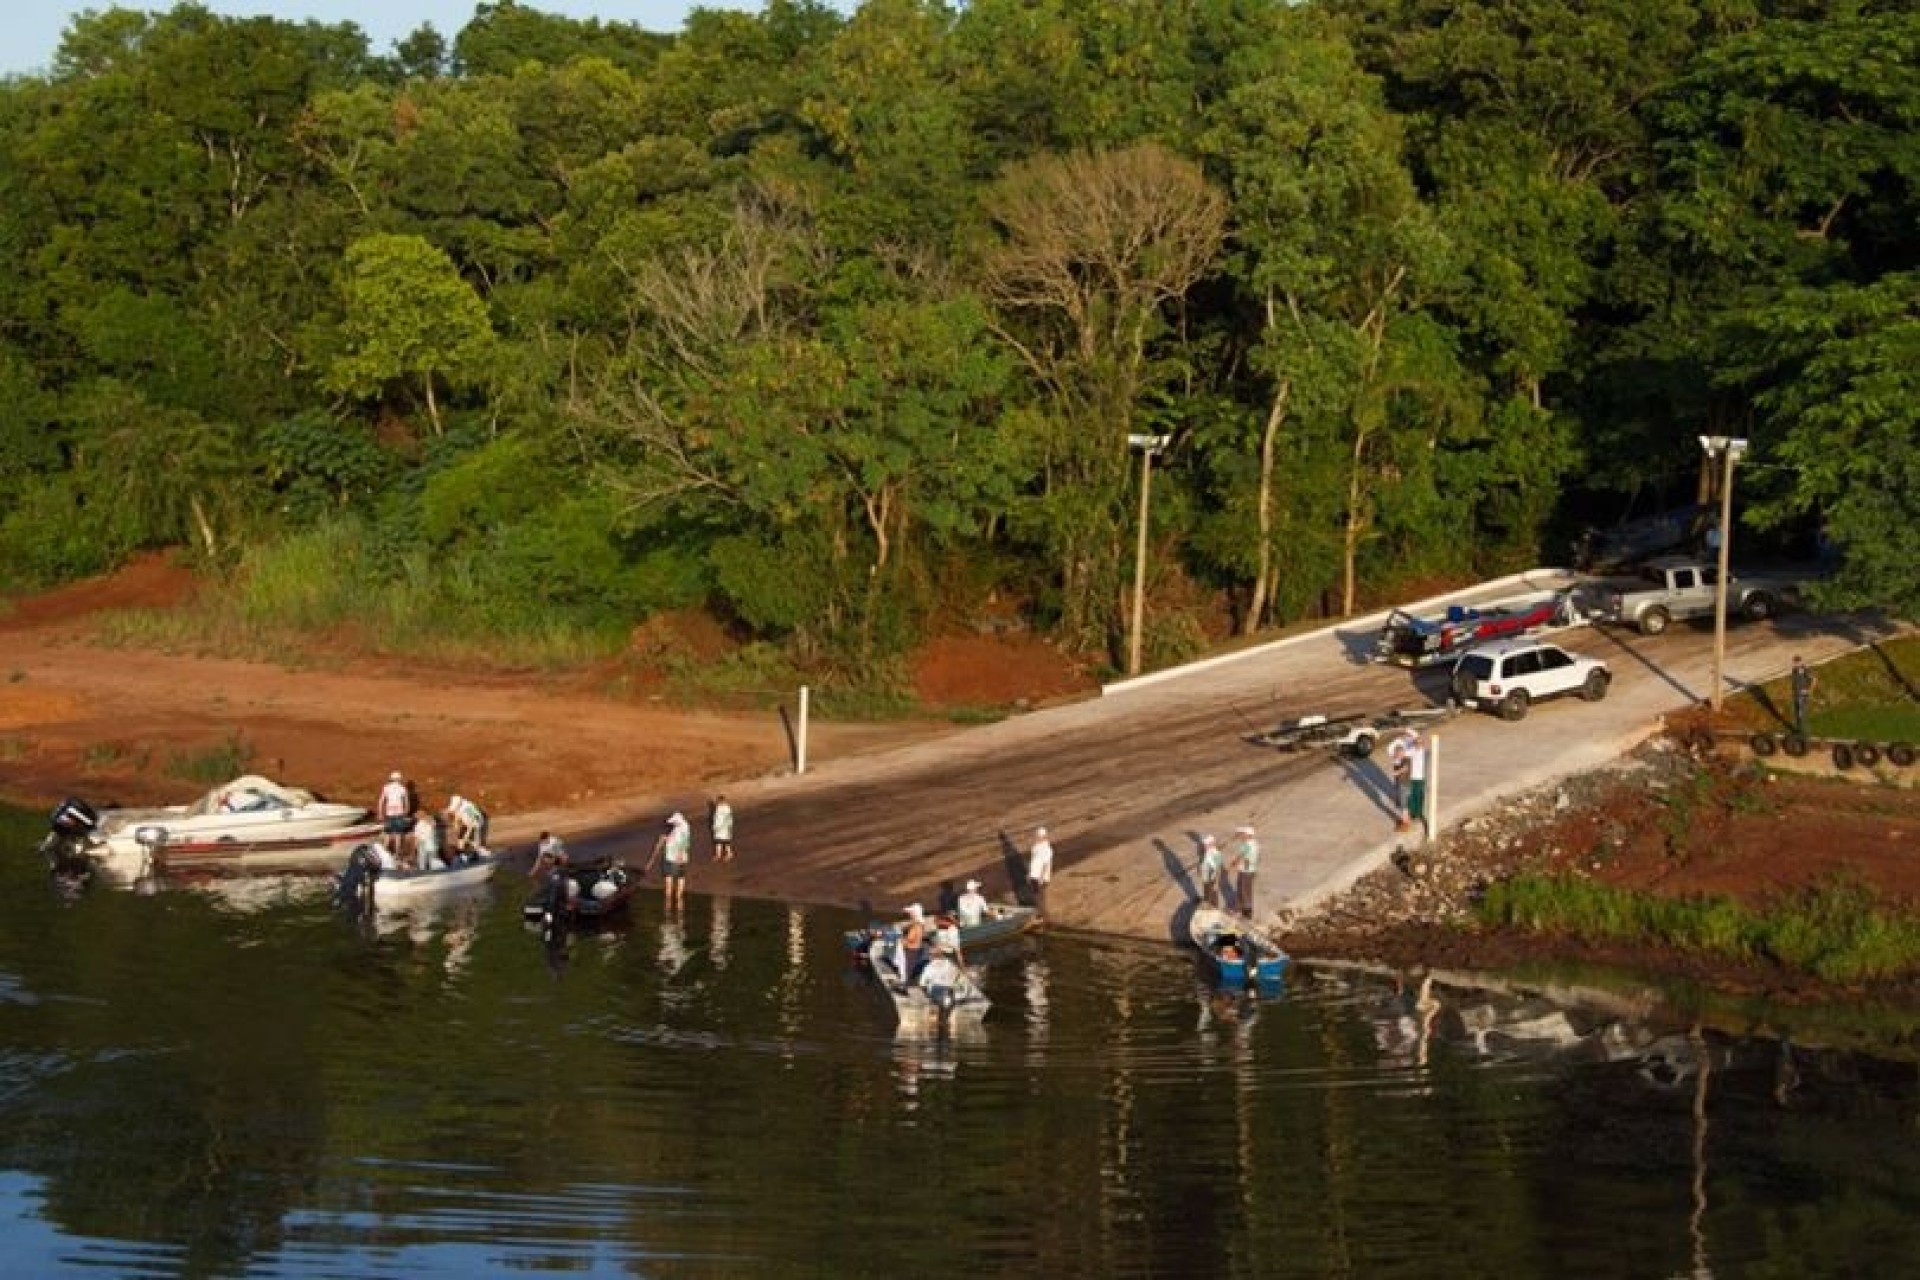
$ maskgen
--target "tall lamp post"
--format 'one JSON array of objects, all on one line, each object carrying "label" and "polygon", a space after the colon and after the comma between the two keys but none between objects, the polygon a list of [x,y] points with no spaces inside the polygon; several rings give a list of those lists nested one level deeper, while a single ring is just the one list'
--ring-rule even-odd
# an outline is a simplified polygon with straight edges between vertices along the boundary
[{"label": "tall lamp post", "polygon": [[1172,437],[1168,435],[1131,433],[1128,437],[1129,447],[1138,450],[1141,455],[1142,470],[1139,497],[1139,507],[1127,674],[1138,675],[1141,667],[1144,602],[1144,582],[1147,556],[1149,499],[1152,459],[1166,448]]},{"label": "tall lamp post", "polygon": [[1710,704],[1713,711],[1718,713],[1723,707],[1723,674],[1730,551],[1733,474],[1735,461],[1749,446],[1745,438],[1701,435],[1698,439],[1703,450],[1710,457],[1718,456],[1722,461],[1715,602],[1715,630]]}]

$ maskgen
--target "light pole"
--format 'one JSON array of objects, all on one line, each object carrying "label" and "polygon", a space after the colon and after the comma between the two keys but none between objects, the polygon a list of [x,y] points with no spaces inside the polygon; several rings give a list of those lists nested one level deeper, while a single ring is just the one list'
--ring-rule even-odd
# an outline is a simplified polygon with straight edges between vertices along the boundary
[{"label": "light pole", "polygon": [[1152,458],[1166,448],[1172,437],[1165,435],[1131,433],[1128,437],[1128,446],[1139,451],[1142,459],[1142,474],[1140,487],[1137,537],[1127,673],[1130,677],[1139,674],[1141,663],[1144,602],[1144,581],[1147,557],[1149,498]]},{"label": "light pole", "polygon": [[1733,473],[1735,461],[1749,446],[1745,438],[1703,435],[1697,438],[1708,457],[1719,456],[1722,460],[1715,602],[1715,631],[1710,706],[1715,713],[1720,712],[1723,704],[1723,673],[1730,551]]}]

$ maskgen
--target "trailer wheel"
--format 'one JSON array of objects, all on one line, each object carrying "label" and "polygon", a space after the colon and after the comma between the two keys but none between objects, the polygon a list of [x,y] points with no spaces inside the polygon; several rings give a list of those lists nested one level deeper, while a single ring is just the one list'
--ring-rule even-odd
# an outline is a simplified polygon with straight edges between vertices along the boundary
[{"label": "trailer wheel", "polygon": [[1749,745],[1752,752],[1756,757],[1765,758],[1773,756],[1778,748],[1778,744],[1772,734],[1763,731],[1754,733],[1749,740]]},{"label": "trailer wheel", "polygon": [[1743,605],[1743,614],[1750,621],[1762,621],[1772,616],[1775,611],[1775,602],[1769,593],[1761,591],[1750,595]]},{"label": "trailer wheel", "polygon": [[1916,757],[1915,748],[1911,744],[1904,742],[1895,742],[1888,745],[1885,752],[1887,760],[1892,764],[1902,768],[1911,766],[1914,762]]},{"label": "trailer wheel", "polygon": [[1853,749],[1854,758],[1861,767],[1871,768],[1878,764],[1880,757],[1880,752],[1877,746],[1871,743],[1863,742],[1855,745]]},{"label": "trailer wheel", "polygon": [[1796,758],[1805,756],[1809,748],[1807,740],[1801,734],[1793,733],[1785,736],[1782,741],[1782,747],[1786,755]]},{"label": "trailer wheel", "polygon": [[1355,738],[1351,746],[1351,754],[1358,758],[1368,758],[1376,747],[1376,736],[1371,733],[1363,733]]},{"label": "trailer wheel", "polygon": [[1596,669],[1588,674],[1581,688],[1580,695],[1585,701],[1598,702],[1605,698],[1609,688],[1610,678],[1607,672]]},{"label": "trailer wheel", "polygon": [[1524,689],[1513,689],[1500,703],[1499,712],[1502,718],[1509,721],[1519,721],[1527,715],[1531,698]]},{"label": "trailer wheel", "polygon": [[1671,617],[1664,608],[1656,606],[1647,610],[1639,619],[1639,629],[1645,635],[1651,636],[1660,634],[1667,629]]},{"label": "trailer wheel", "polygon": [[1836,768],[1844,771],[1852,768],[1855,763],[1854,749],[1850,743],[1834,743],[1831,752],[1832,762]]}]

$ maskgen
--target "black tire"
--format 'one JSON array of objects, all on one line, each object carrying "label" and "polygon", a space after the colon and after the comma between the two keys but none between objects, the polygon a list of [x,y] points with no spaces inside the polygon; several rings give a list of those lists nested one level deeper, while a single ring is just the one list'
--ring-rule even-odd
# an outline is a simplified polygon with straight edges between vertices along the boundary
[{"label": "black tire", "polygon": [[1610,675],[1605,671],[1596,669],[1588,674],[1580,690],[1580,697],[1589,702],[1600,702],[1607,696],[1610,683]]},{"label": "black tire", "polygon": [[1843,771],[1851,769],[1855,763],[1855,755],[1852,745],[1844,742],[1834,744],[1831,750],[1831,756],[1832,762],[1836,768]]},{"label": "black tire", "polygon": [[1647,610],[1639,620],[1638,627],[1642,634],[1649,636],[1658,635],[1666,630],[1671,620],[1666,609],[1656,606]]},{"label": "black tire", "polygon": [[1807,740],[1796,732],[1783,737],[1782,748],[1786,755],[1796,758],[1802,757],[1807,754],[1809,747]]},{"label": "black tire", "polygon": [[1742,613],[1750,621],[1763,621],[1773,616],[1776,611],[1776,603],[1768,592],[1760,591],[1752,594],[1744,601]]},{"label": "black tire", "polygon": [[1351,753],[1354,757],[1363,759],[1369,757],[1376,747],[1376,736],[1370,733],[1358,735],[1350,747]]},{"label": "black tire", "polygon": [[1524,719],[1528,712],[1530,704],[1530,697],[1524,689],[1514,689],[1505,696],[1499,705],[1499,713],[1502,718],[1509,721],[1518,721]]},{"label": "black tire", "polygon": [[1914,745],[1904,742],[1889,743],[1885,750],[1886,759],[1893,765],[1904,768],[1909,767],[1914,763],[1916,756]]},{"label": "black tire", "polygon": [[1880,759],[1880,751],[1878,747],[1871,743],[1862,742],[1855,745],[1853,749],[1854,758],[1859,765],[1864,768],[1871,768],[1878,764]]},{"label": "black tire", "polygon": [[1749,740],[1750,749],[1756,757],[1765,758],[1773,756],[1778,749],[1779,745],[1773,735],[1765,732],[1755,732]]}]

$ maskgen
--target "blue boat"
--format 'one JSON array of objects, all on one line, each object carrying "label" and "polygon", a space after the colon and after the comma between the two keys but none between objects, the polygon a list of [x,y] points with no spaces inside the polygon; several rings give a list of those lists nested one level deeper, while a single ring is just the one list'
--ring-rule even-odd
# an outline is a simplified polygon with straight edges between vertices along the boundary
[{"label": "blue boat", "polygon": [[1195,908],[1190,921],[1190,936],[1203,955],[1221,987],[1236,989],[1251,987],[1270,989],[1280,985],[1290,960],[1286,952],[1244,917],[1216,908],[1202,905]]}]

